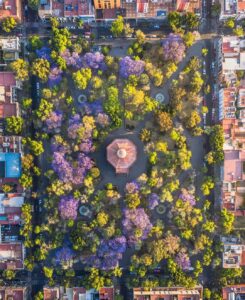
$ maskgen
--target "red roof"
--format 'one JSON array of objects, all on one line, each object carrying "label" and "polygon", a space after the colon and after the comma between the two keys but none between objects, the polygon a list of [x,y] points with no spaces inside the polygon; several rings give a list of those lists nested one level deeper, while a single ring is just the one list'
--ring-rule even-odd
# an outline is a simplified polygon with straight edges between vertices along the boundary
[{"label": "red roof", "polygon": [[116,173],[128,173],[129,169],[136,160],[137,156],[137,151],[136,147],[133,142],[127,139],[115,139],[112,143],[107,146],[107,159],[110,164],[116,169]]},{"label": "red roof", "polygon": [[[1,288],[0,286],[0,291],[1,299],[5,300],[10,299],[17,300],[21,300],[26,299],[25,294],[26,287],[6,287],[2,286]],[[12,297],[14,298],[11,298]]]},{"label": "red roof", "polygon": [[3,1],[3,4],[0,10],[0,19],[3,18],[10,17],[10,16],[15,18],[19,20],[21,20],[22,16],[21,0],[7,0]]},{"label": "red roof", "polygon": [[4,86],[6,87],[11,86],[15,86],[16,84],[16,82],[15,77],[13,72],[0,72],[0,86]]},{"label": "red roof", "polygon": [[24,258],[23,247],[22,243],[21,243],[15,242],[17,243],[1,243],[0,246],[0,269],[23,269],[23,260]]},{"label": "red roof", "polygon": [[[102,300],[114,300],[114,288],[112,287],[104,287],[106,288],[101,288],[99,291],[99,299]],[[74,300],[76,300],[75,298]]]}]

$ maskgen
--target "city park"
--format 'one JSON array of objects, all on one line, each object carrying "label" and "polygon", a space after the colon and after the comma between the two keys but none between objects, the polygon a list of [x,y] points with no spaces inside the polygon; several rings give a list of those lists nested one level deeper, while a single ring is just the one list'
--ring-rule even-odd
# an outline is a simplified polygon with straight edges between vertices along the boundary
[{"label": "city park", "polygon": [[[201,94],[205,87],[205,80],[200,72],[201,60],[193,56],[175,80],[171,80],[167,100],[162,91],[198,36],[195,32],[171,34],[163,40],[153,44],[147,42],[143,33],[138,29],[125,57],[110,56],[110,47],[104,45],[101,52],[94,52],[92,42],[79,37],[72,37],[68,29],[59,29],[55,18],[52,22],[52,35],[49,41],[42,41],[37,35],[29,39],[30,54],[29,61],[21,59],[14,62],[11,67],[19,80],[23,81],[26,95],[37,86],[27,86],[31,77],[40,81],[40,100],[24,96],[22,100],[22,117],[11,117],[6,120],[8,132],[22,136],[26,152],[22,159],[22,173],[20,183],[31,195],[30,200],[22,208],[25,223],[21,231],[29,252],[24,264],[29,271],[41,268],[50,286],[60,283],[68,286],[80,284],[97,289],[114,284],[123,276],[128,287],[141,286],[148,288],[160,286],[180,286],[193,287],[203,280],[211,290],[205,289],[205,299],[220,299],[218,288],[241,278],[242,269],[222,269],[221,262],[222,247],[218,236],[232,233],[234,217],[225,210],[215,212],[212,191],[215,187],[215,181],[210,170],[223,160],[223,133],[218,125],[202,129],[202,115],[207,112],[207,107],[203,107]],[[205,153],[196,151],[202,166],[192,166],[193,153],[190,146],[195,140],[201,143],[208,140],[210,152]],[[111,25],[114,36],[126,35],[133,30],[119,18]],[[37,221],[30,207],[42,198],[42,208]],[[34,182],[38,182],[37,190],[33,190]],[[207,279],[207,271],[212,273]]]}]

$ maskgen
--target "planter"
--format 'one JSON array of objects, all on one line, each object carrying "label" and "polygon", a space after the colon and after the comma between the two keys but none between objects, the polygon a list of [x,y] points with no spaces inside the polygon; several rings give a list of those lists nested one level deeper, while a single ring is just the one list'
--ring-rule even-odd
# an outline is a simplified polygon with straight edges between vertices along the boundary
[{"label": "planter", "polygon": [[87,101],[87,96],[83,94],[82,94],[78,96],[78,101],[79,103],[83,103]]},{"label": "planter", "polygon": [[81,216],[89,217],[90,218],[91,217],[91,213],[90,209],[86,206],[82,205],[81,207],[80,205],[79,212]]},{"label": "planter", "polygon": [[160,215],[165,213],[166,212],[166,208],[163,204],[159,204],[156,208],[157,213],[160,214]]}]

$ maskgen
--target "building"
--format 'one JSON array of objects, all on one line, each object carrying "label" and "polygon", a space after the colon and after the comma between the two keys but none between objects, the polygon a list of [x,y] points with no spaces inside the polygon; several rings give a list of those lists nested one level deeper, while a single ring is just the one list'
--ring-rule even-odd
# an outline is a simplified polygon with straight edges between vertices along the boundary
[{"label": "building", "polygon": [[241,70],[245,70],[245,40],[244,38],[240,38],[236,36],[223,36],[220,40],[219,44],[220,46],[220,60],[219,62],[223,73],[225,76],[226,72]]},{"label": "building", "polygon": [[202,5],[201,0],[177,0],[176,5],[176,10],[179,12],[185,12],[185,13],[189,12],[194,13],[199,16],[201,16],[201,9]]},{"label": "building", "polygon": [[134,143],[131,141],[127,139],[115,139],[114,141],[107,146],[107,160],[115,169],[116,173],[120,174],[125,174],[129,173],[130,167],[133,165],[137,158],[137,149]]},{"label": "building", "polygon": [[223,288],[222,289],[222,299],[225,300],[235,300],[239,299],[241,300],[245,299],[245,284],[237,284],[239,285],[227,286]]},{"label": "building", "polygon": [[133,299],[136,300],[157,300],[161,299],[168,300],[202,300],[203,298],[202,293],[203,295],[203,289],[200,285],[192,289],[188,289],[183,287],[164,287],[154,288],[149,291],[145,291],[145,289],[143,288],[134,288],[133,291]]},{"label": "building", "polygon": [[129,19],[132,18],[166,18],[168,12],[174,10],[176,5],[174,0],[121,0],[121,7],[126,10],[125,11],[125,17]]},{"label": "building", "polygon": [[245,266],[245,244],[240,240],[236,237],[221,237],[221,241],[223,244],[224,249],[223,250],[223,256],[222,258],[223,268],[238,268],[244,266]]},{"label": "building", "polygon": [[234,36],[226,36],[221,39],[220,42],[219,64],[221,72],[220,80],[223,87],[219,90],[218,99],[218,120],[223,128],[225,141],[223,146],[224,154],[224,163],[220,170],[221,182],[222,185],[221,196],[222,207],[232,212],[237,216],[244,216],[245,214],[244,206],[245,188],[245,102],[245,84],[244,80],[238,80],[237,73],[239,71],[245,70],[245,40]]},{"label": "building", "polygon": [[112,287],[101,288],[99,292],[93,289],[89,290],[84,289],[86,288],[80,287],[68,288],[60,287],[56,286],[58,287],[44,287],[43,291],[44,293],[44,300],[57,300],[55,299],[64,300],[62,299],[71,300],[78,300],[82,299],[91,300],[95,299],[102,300],[114,300],[114,288]]},{"label": "building", "polygon": [[23,20],[22,19],[22,4],[21,6],[22,1],[20,0],[0,0],[0,19],[2,19],[8,17],[13,17],[19,21]]},{"label": "building", "polygon": [[20,112],[19,109],[19,105],[17,101],[17,91],[20,87],[20,83],[16,80],[13,72],[0,72],[0,120],[11,116],[19,116]]},{"label": "building", "polygon": [[0,245],[0,270],[10,269],[13,270],[20,270],[24,268],[25,249],[24,248],[23,244],[20,242],[15,241],[17,242],[11,241],[13,242],[1,242]]},{"label": "building", "polygon": [[220,0],[219,2],[221,7],[220,20],[224,20],[231,17],[239,19],[243,19],[245,16],[245,1],[241,0]]},{"label": "building", "polygon": [[0,286],[0,300],[28,300],[30,295],[30,288],[27,286]]},{"label": "building", "polygon": [[15,60],[19,58],[19,54],[21,50],[20,40],[19,37],[1,37],[0,40],[0,51],[2,51],[3,57],[3,63],[7,63]]},{"label": "building", "polygon": [[76,17],[83,19],[85,21],[91,21],[95,19],[94,14],[94,10],[90,0],[66,0],[62,1],[48,0],[41,0],[38,12],[40,18],[42,19],[44,18],[57,17],[61,18]]}]

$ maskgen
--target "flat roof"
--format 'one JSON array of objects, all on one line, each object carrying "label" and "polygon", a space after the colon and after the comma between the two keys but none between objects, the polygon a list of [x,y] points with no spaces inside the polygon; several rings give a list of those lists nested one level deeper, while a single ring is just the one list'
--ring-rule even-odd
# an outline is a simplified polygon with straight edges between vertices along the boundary
[{"label": "flat roof", "polygon": [[8,152],[6,153],[0,152],[0,162],[4,162],[5,174],[5,178],[19,178],[21,175],[21,163],[20,154],[18,153]]}]

